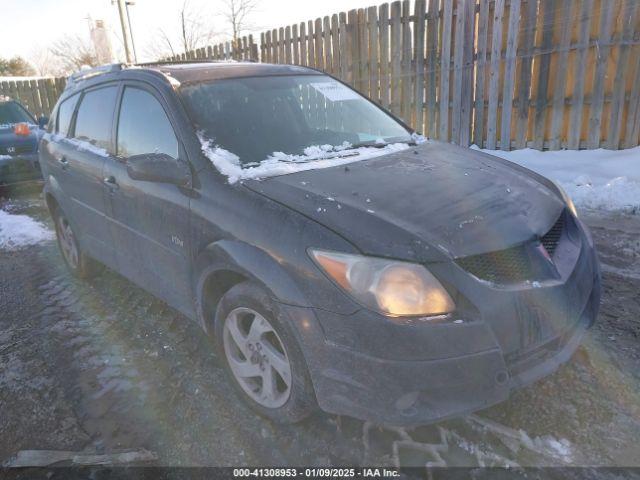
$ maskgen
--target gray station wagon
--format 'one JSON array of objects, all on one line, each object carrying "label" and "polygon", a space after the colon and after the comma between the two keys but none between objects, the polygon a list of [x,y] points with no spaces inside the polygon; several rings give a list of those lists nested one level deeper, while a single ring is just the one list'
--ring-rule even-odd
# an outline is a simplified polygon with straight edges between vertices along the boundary
[{"label": "gray station wagon", "polygon": [[507,399],[513,390],[551,373],[575,351],[585,330],[595,322],[600,298],[600,273],[592,238],[566,194],[554,183],[524,168],[487,154],[422,138],[394,116],[339,81],[314,69],[294,66],[228,62],[107,66],[74,74],[58,102],[40,148],[47,204],[56,224],[59,246],[71,272],[86,278],[105,264],[166,302],[214,336],[220,358],[240,396],[259,413],[277,421],[298,421],[317,409],[393,425],[416,425],[471,412]]}]

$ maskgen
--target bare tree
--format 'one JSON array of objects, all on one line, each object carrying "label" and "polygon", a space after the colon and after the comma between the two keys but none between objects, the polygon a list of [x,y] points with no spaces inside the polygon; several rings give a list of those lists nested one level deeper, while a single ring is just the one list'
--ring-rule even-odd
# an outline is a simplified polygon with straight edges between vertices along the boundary
[{"label": "bare tree", "polygon": [[240,37],[243,32],[254,30],[255,26],[251,22],[251,17],[257,12],[258,6],[258,0],[222,0],[225,7],[220,13],[220,14],[226,21],[231,28],[232,39],[235,41]]},{"label": "bare tree", "polygon": [[145,47],[145,54],[152,58],[161,58],[196,49],[213,43],[218,35],[211,21],[205,19],[213,17],[201,8],[192,4],[189,0],[184,0],[181,8],[177,16],[178,20],[177,28],[173,29],[158,29],[154,41]]},{"label": "bare tree", "polygon": [[67,35],[60,38],[52,44],[50,51],[53,56],[57,58],[60,62],[63,72],[67,74],[77,70],[84,66],[97,66],[98,63],[93,46],[86,40],[79,36],[73,36]]},{"label": "bare tree", "polygon": [[38,48],[33,50],[29,58],[30,63],[34,66],[36,73],[40,76],[61,76],[64,74],[64,70],[59,59],[53,55],[50,49],[46,48]]}]

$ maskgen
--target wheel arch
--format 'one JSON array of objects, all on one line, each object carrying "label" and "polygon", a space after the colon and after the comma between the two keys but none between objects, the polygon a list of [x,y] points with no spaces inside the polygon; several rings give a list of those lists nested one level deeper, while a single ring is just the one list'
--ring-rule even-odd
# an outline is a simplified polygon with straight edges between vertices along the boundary
[{"label": "wheel arch", "polygon": [[246,281],[253,281],[265,288],[273,300],[292,305],[305,307],[310,305],[292,278],[278,262],[266,252],[254,246],[239,241],[229,240],[221,240],[210,244],[198,255],[195,262],[194,289],[196,300],[196,313],[198,321],[207,333],[213,333],[213,321],[218,302],[227,291],[237,284]]}]

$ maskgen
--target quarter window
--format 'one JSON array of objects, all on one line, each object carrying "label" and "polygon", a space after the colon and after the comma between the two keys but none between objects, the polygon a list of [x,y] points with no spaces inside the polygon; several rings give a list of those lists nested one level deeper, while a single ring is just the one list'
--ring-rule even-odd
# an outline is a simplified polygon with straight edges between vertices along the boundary
[{"label": "quarter window", "polygon": [[79,95],[77,94],[63,101],[60,105],[58,109],[58,115],[56,132],[66,137],[69,132],[72,116],[79,97]]},{"label": "quarter window", "polygon": [[89,91],[84,94],[79,107],[76,119],[75,128],[75,138],[88,142],[98,147],[109,150],[111,127],[117,92],[116,86],[111,86]]},{"label": "quarter window", "polygon": [[120,157],[129,157],[135,155],[154,153],[163,153],[177,159],[178,155],[178,143],[172,126],[163,108],[153,95],[139,88],[127,87],[124,91],[118,124],[117,141],[117,152]]}]

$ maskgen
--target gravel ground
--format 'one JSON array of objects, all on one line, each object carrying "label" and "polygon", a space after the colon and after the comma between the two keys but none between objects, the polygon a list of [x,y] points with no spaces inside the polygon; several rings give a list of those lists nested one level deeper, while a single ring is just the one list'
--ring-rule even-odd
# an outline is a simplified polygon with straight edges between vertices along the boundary
[{"label": "gravel ground", "polygon": [[[603,303],[599,319],[572,360],[553,375],[514,394],[509,401],[469,417],[414,429],[389,429],[351,419],[320,414],[298,426],[279,426],[257,417],[241,403],[226,380],[211,344],[195,324],[110,270],[86,284],[69,277],[53,241],[12,252],[0,251],[0,461],[9,462],[19,450],[65,450],[99,454],[145,449],[157,455],[156,465],[192,466],[197,465],[437,465],[521,465],[525,466],[576,465],[640,466],[640,217],[584,212],[598,246],[604,269]],[[37,196],[31,195],[0,205],[4,210],[27,214],[52,226]]]}]

